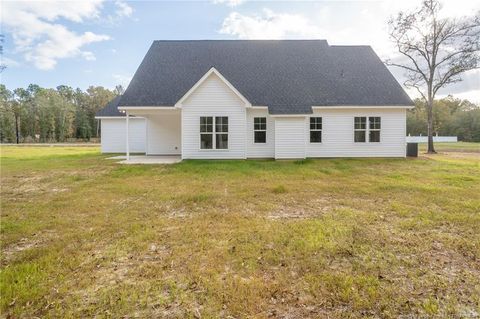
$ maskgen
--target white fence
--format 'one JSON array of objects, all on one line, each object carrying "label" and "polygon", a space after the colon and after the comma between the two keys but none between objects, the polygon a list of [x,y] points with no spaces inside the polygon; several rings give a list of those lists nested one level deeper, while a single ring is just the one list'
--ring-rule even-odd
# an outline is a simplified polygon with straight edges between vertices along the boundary
[{"label": "white fence", "polygon": [[[406,142],[409,143],[427,143],[428,141],[428,137],[426,136],[410,136],[410,135],[406,137]],[[458,142],[457,136],[433,136],[433,141],[436,142]]]}]

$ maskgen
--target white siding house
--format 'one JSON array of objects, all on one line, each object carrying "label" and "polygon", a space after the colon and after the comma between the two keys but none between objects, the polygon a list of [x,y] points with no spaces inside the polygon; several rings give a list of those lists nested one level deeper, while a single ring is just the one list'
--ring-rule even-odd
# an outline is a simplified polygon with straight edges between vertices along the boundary
[{"label": "white siding house", "polygon": [[174,112],[168,113],[164,112],[164,114],[146,115],[146,134],[144,138],[146,141],[146,148],[145,153],[148,155],[181,155],[181,123],[180,112]]},{"label": "white siding house", "polygon": [[[405,157],[406,153],[406,144],[405,140],[406,132],[406,109],[361,108],[348,108],[344,109],[316,109],[310,117],[322,117],[322,143],[311,143],[307,138],[306,149],[306,157]],[[369,142],[368,135],[365,142],[354,142],[354,117],[380,117],[381,121],[380,136],[380,142]],[[306,121],[305,129],[309,132],[309,121]]]},{"label": "white siding house", "polygon": [[332,157],[406,157],[406,110],[413,107],[413,103],[369,46],[329,46],[325,40],[300,41],[155,41],[140,66],[125,93],[111,101],[96,117],[102,121],[102,152],[126,152],[129,160],[129,153],[143,152],[147,155],[172,155],[187,159],[241,159],[260,158],[293,159]]},{"label": "white siding house", "polygon": [[[182,104],[182,125],[183,129],[182,142],[183,147],[182,158],[187,159],[195,158],[200,159],[216,158],[219,159],[240,159],[246,157],[246,141],[245,137],[246,133],[246,107],[245,102],[238,97],[217,74],[212,73],[200,83],[200,84],[185,100]],[[228,149],[201,149],[200,144],[200,117],[212,117],[213,122],[218,117],[228,117]],[[214,144],[216,139],[216,133],[212,132]]]},{"label": "white siding house", "polygon": [[[106,118],[107,117],[101,119],[101,149],[102,153],[126,153],[126,117]],[[131,146],[130,152],[135,153],[144,153],[146,149],[145,144],[146,131],[145,126],[145,118],[135,118],[131,117],[129,125],[129,142]]]},{"label": "white siding house", "polygon": [[[269,116],[267,108],[263,107],[264,108],[256,108],[258,109],[251,108],[247,109],[246,145],[247,149],[247,158],[275,158],[275,121],[273,117]],[[265,142],[255,142],[255,131],[254,124],[255,118],[266,118],[265,137]]]},{"label": "white siding house", "polygon": [[275,159],[286,159],[305,158],[305,154],[306,150],[305,146],[306,142],[306,116],[297,116],[293,117],[275,117]]}]

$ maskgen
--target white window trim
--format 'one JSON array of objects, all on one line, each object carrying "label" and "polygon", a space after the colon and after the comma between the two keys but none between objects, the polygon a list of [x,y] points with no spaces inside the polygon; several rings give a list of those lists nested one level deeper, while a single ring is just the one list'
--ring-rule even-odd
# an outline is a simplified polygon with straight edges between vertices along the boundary
[{"label": "white window trim", "polygon": [[[382,130],[382,124],[381,116],[369,116],[368,119],[368,143],[371,143],[376,144],[381,143],[382,137],[381,128]],[[370,117],[378,117],[380,120],[379,125],[380,123],[380,129],[370,129]],[[371,142],[370,139],[370,132],[372,131],[378,131],[379,133],[379,141],[377,142]]]},{"label": "white window trim", "polygon": [[[215,149],[215,135],[214,137],[215,125],[214,116],[200,116],[199,119],[198,124],[199,122],[199,149],[202,151],[210,151]],[[201,122],[201,118],[212,118],[212,131],[210,132],[202,132],[201,130],[202,126]],[[212,148],[210,149],[206,148],[202,148],[202,143],[201,136],[207,134],[212,135]]]},{"label": "white window trim", "polygon": [[[268,139],[267,132],[267,117],[265,116],[255,116],[253,119],[253,143],[256,144],[267,144],[267,137]],[[260,129],[255,129],[255,119],[257,118],[264,118],[265,120],[265,128],[264,130]],[[265,142],[255,142],[255,132],[265,132]]]},{"label": "white window trim", "polygon": [[[353,119],[353,140],[354,144],[363,144],[368,143],[368,116],[354,116]],[[365,129],[357,129],[355,126],[355,118],[365,118]],[[355,133],[358,131],[364,131],[365,133],[365,141],[361,142],[359,142],[355,141]]]},{"label": "white window trim", "polygon": [[[323,142],[323,117],[321,116],[311,116],[308,121],[309,132],[308,139],[309,143],[315,145],[324,143]],[[311,124],[310,119],[312,118],[320,118],[321,120],[321,125],[322,129],[311,129]],[[311,137],[310,132],[313,131],[320,131],[321,133],[321,141],[319,142],[313,142],[311,141]]]},{"label": "white window trim", "polygon": [[[229,151],[229,147],[230,145],[229,140],[230,140],[229,136],[230,130],[229,125],[230,127],[230,122],[228,119],[228,131],[226,132],[218,132],[218,134],[227,134],[227,148],[221,149],[217,149],[216,146],[216,117],[224,117],[229,118],[228,116],[220,115],[209,115],[203,116],[204,115],[200,116],[198,121],[199,125],[199,151],[216,152]],[[205,118],[211,117],[212,119],[212,132],[201,132],[200,129],[200,118],[202,118],[203,117],[207,117]],[[201,148],[201,135],[204,134],[212,134],[212,147],[211,149],[207,149]]]},{"label": "white window trim", "polygon": [[[382,116],[372,115],[365,116],[361,115],[363,116],[354,116],[353,119],[353,143],[356,144],[380,144],[382,141],[382,132],[381,134],[382,128]],[[362,129],[356,129],[355,126],[355,118],[358,117],[365,117],[366,119],[366,126],[364,130]],[[380,129],[370,129],[370,117],[376,117],[380,118]],[[380,138],[379,142],[370,142],[370,131],[379,131],[380,133]],[[355,132],[358,131],[365,131],[365,141],[363,142],[356,142],[355,139]]]}]

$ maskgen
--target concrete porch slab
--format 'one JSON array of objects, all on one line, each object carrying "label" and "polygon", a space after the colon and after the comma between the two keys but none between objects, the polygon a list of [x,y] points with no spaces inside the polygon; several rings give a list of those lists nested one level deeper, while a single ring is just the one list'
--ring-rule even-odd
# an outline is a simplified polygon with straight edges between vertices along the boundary
[{"label": "concrete porch slab", "polygon": [[108,160],[120,160],[124,159],[122,160],[126,159],[126,156],[124,155],[120,155],[118,156],[114,156],[106,158]]},{"label": "concrete porch slab", "polygon": [[127,162],[126,157],[127,156],[116,156],[115,159],[123,159],[117,163],[124,164],[172,164],[176,163],[181,162],[181,157],[179,156],[173,156],[165,155],[161,156],[151,155],[131,155],[129,160]]}]

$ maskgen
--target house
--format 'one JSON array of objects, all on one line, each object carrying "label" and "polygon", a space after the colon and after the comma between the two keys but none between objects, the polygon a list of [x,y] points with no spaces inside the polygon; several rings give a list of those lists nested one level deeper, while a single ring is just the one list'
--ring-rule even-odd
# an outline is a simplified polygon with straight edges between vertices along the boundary
[{"label": "house", "polygon": [[177,155],[184,159],[229,159],[266,158],[285,159],[319,157],[405,157],[406,145],[406,110],[413,107],[413,103],[370,46],[333,46],[322,40],[207,40],[203,41],[154,41],[123,95],[110,102],[96,117],[101,120],[102,152],[126,152],[128,159],[130,152],[141,152],[147,155]]},{"label": "house", "polygon": [[[126,113],[118,111],[118,106],[121,96],[118,96],[111,101],[101,110],[96,114],[96,118],[100,119],[101,129],[101,153],[122,153],[126,152]],[[129,150],[133,153],[146,153],[146,133],[145,118],[141,117],[129,117]]]}]

